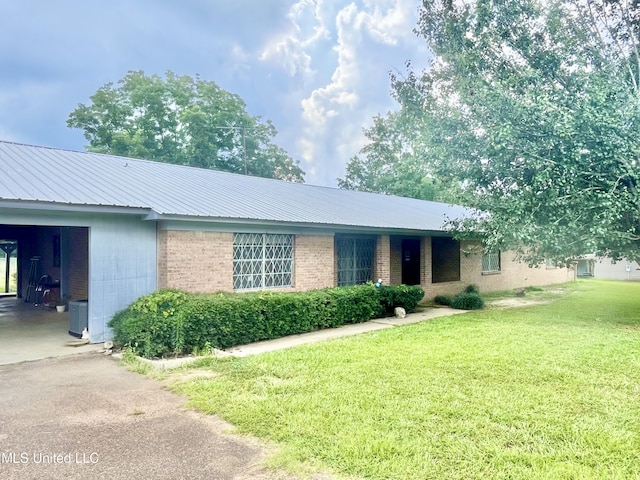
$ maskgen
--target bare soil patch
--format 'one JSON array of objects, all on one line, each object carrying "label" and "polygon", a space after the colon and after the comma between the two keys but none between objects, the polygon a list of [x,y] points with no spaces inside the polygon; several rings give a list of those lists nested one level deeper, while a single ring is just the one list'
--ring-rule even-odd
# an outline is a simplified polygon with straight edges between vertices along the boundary
[{"label": "bare soil patch", "polygon": [[512,298],[504,298],[488,301],[487,300],[487,305],[492,307],[501,308],[509,308],[522,307],[547,304],[551,303],[554,299],[545,298],[547,299],[539,298],[529,298],[516,297]]}]

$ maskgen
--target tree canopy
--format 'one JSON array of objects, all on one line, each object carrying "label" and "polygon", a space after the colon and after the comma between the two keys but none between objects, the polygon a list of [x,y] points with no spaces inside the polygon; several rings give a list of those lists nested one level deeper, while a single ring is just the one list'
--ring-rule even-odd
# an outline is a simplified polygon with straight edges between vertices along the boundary
[{"label": "tree canopy", "polygon": [[80,104],[68,117],[67,126],[82,129],[89,144],[87,148],[91,151],[219,170],[230,172],[298,182],[303,182],[304,173],[297,162],[272,141],[277,132],[272,122],[247,114],[245,102],[238,96],[222,89],[214,82],[186,76],[178,76],[169,70],[164,78],[157,75],[146,76],[143,71],[131,71],[116,85],[108,83],[91,96],[89,105]]},{"label": "tree canopy", "polygon": [[[441,184],[459,186],[463,192],[459,199],[488,213],[470,222],[454,224],[459,233],[483,231],[489,247],[514,248],[531,264],[550,258],[562,263],[586,253],[598,252],[616,257],[638,258],[640,243],[640,194],[638,186],[640,143],[640,79],[639,44],[640,8],[638,0],[561,0],[550,2],[539,0],[424,0],[416,33],[425,39],[433,54],[430,67],[417,73],[409,64],[406,76],[392,75],[393,94],[400,104],[402,117],[411,121],[411,128],[404,126],[398,145],[410,144],[419,154],[422,167]],[[402,165],[403,148],[394,148],[383,154],[395,157],[393,163]]]},{"label": "tree canopy", "polygon": [[443,186],[434,175],[433,169],[419,143],[420,136],[413,131],[417,126],[415,119],[407,118],[407,111],[389,112],[386,116],[376,116],[373,120],[373,125],[363,131],[369,142],[361,151],[360,155],[354,156],[348,163],[345,177],[337,180],[340,188],[363,191],[382,193],[426,200],[449,201],[456,199],[455,190],[451,185]]}]

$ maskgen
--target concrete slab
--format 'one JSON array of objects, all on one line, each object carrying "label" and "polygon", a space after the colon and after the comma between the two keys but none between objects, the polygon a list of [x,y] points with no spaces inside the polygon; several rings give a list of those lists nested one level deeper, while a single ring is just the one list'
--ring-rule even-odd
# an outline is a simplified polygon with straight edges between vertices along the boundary
[{"label": "concrete slab", "polygon": [[409,314],[403,319],[392,317],[372,320],[368,322],[353,324],[331,329],[320,330],[297,335],[293,335],[277,339],[258,342],[234,347],[225,351],[234,356],[241,357],[279,350],[310,343],[314,343],[347,336],[393,327],[417,323],[440,317],[467,313],[467,311],[448,308],[432,308],[421,312]]},{"label": "concrete slab", "polygon": [[408,314],[404,319],[392,317],[371,320],[371,322],[394,326],[399,326],[413,324],[423,322],[435,318],[447,316],[463,314],[469,312],[466,310],[461,310],[450,308],[431,308],[421,312]]},{"label": "concrete slab", "polygon": [[326,329],[264,341],[234,347],[225,351],[234,356],[241,357],[279,350],[305,344],[318,342],[388,328],[392,326],[371,322],[353,324],[331,329]]},{"label": "concrete slab", "polygon": [[32,361],[46,358],[84,353],[102,349],[102,344],[71,346],[66,344],[77,338],[69,334],[69,312],[59,313],[55,310],[41,306],[37,307],[14,297],[0,298],[0,365]]}]

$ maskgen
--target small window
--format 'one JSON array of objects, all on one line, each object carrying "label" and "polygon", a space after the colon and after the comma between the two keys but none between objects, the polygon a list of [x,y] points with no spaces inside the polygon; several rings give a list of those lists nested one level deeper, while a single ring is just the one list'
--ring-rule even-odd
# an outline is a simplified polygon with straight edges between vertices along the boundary
[{"label": "small window", "polygon": [[501,271],[500,251],[485,253],[482,258],[482,273],[496,273]]},{"label": "small window", "polygon": [[360,284],[373,280],[373,269],[375,253],[375,239],[371,237],[357,236],[336,236],[337,271],[338,277],[338,286],[343,286]]},{"label": "small window", "polygon": [[234,253],[233,264],[233,285],[235,290],[262,289],[267,288],[288,287],[292,286],[293,274],[293,249],[294,244],[293,235],[275,234],[259,234],[235,233],[234,238],[233,249]]}]

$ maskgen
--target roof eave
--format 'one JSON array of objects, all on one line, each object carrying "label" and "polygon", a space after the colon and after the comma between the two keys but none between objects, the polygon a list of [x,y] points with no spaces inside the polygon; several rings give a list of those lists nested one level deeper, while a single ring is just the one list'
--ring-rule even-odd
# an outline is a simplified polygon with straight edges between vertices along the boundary
[{"label": "roof eave", "polygon": [[26,210],[56,212],[83,213],[123,214],[136,215],[148,215],[149,209],[148,208],[105,205],[95,205],[51,202],[35,200],[0,199],[0,209],[15,210]]},{"label": "roof eave", "polygon": [[346,233],[357,233],[375,235],[385,234],[411,236],[448,236],[452,235],[444,228],[440,230],[428,229],[424,230],[408,228],[361,225],[303,222],[294,222],[275,220],[202,216],[196,216],[165,214],[160,214],[152,210],[144,220],[160,221],[175,225],[184,224],[213,224],[231,230],[235,227],[247,226],[252,227],[263,227],[269,229],[281,227],[303,231]]}]

